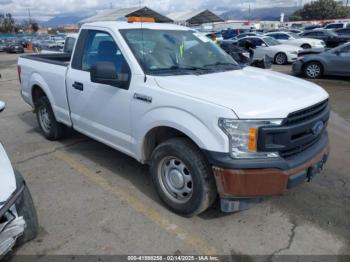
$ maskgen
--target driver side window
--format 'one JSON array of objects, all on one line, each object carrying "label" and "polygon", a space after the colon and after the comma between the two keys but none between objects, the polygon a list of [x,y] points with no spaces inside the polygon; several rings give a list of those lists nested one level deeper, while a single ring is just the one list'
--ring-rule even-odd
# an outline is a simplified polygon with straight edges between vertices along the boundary
[{"label": "driver side window", "polygon": [[116,73],[121,73],[126,62],[120,50],[115,42],[113,38],[109,33],[101,31],[89,30],[87,38],[85,44],[82,59],[82,63],[81,68],[85,71],[90,71],[92,66],[99,62],[110,62],[114,64],[116,69]]}]

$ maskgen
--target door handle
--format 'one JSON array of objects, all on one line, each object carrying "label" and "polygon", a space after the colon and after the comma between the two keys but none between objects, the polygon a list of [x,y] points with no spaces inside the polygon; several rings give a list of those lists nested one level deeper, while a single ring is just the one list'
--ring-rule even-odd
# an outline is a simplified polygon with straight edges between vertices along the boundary
[{"label": "door handle", "polygon": [[82,83],[78,82],[74,82],[74,84],[72,86],[76,89],[82,91],[84,90],[84,87]]}]

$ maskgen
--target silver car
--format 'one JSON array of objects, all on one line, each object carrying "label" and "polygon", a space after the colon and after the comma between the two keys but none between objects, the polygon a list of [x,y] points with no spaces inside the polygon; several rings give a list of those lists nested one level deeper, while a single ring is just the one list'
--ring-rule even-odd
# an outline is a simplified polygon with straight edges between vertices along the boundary
[{"label": "silver car", "polygon": [[350,42],[349,42],[342,45],[332,49],[323,51],[315,52],[304,53],[299,54],[298,60],[294,63],[292,68],[294,73],[297,75],[303,75],[308,78],[319,78],[325,75],[350,76]]}]

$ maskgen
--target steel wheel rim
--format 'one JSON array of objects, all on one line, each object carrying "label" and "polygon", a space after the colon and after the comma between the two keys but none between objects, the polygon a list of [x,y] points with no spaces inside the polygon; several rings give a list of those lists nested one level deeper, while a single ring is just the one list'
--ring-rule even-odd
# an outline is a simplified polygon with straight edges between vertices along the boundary
[{"label": "steel wheel rim", "polygon": [[157,173],[161,188],[168,198],[174,202],[183,204],[188,202],[192,196],[193,192],[193,181],[192,176],[189,170],[185,164],[179,159],[175,157],[164,157],[160,162]]},{"label": "steel wheel rim", "polygon": [[307,70],[307,75],[310,77],[314,78],[320,75],[321,71],[320,67],[316,64],[312,64],[308,66],[307,65],[306,72]]},{"label": "steel wheel rim", "polygon": [[279,54],[278,56],[277,54],[276,60],[277,64],[281,65],[285,63],[285,59],[286,60],[284,55],[283,54]]},{"label": "steel wheel rim", "polygon": [[41,107],[39,110],[38,115],[39,113],[39,118],[40,124],[45,133],[50,133],[51,127],[51,123],[49,115],[47,110],[46,107]]}]

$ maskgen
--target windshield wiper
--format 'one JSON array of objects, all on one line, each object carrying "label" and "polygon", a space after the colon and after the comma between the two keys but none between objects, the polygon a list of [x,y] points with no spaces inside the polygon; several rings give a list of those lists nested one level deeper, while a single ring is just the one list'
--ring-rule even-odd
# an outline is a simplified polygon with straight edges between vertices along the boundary
[{"label": "windshield wiper", "polygon": [[176,65],[172,66],[169,68],[166,69],[173,70],[191,70],[195,71],[200,70],[207,70],[209,69],[204,67],[188,66],[183,66]]},{"label": "windshield wiper", "polygon": [[237,64],[229,62],[215,62],[217,63],[209,64],[208,64],[203,67],[207,67],[220,66],[230,65],[235,67],[239,66]]}]

